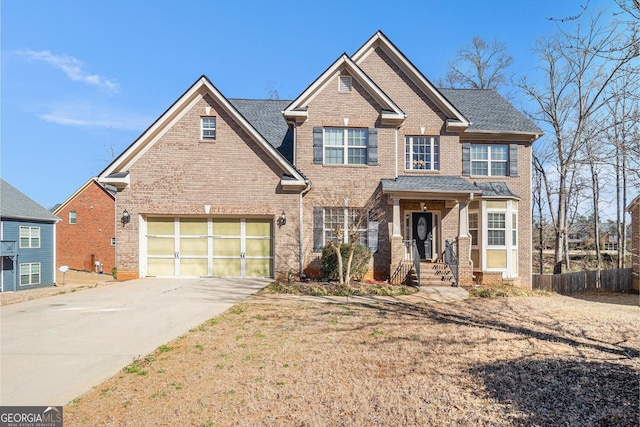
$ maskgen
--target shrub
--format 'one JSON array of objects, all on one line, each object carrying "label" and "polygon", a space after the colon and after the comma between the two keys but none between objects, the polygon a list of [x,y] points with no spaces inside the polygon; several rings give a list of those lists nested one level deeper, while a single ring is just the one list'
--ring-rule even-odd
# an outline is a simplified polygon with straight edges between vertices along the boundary
[{"label": "shrub", "polygon": [[[361,280],[368,271],[371,257],[371,251],[367,246],[356,244],[355,246],[351,268],[351,276],[357,280]],[[338,260],[334,250],[330,246],[325,246],[322,253],[321,264],[322,272],[323,276],[331,280],[337,280],[339,276],[338,269]],[[349,244],[342,244],[340,248],[343,261],[343,277],[346,275],[346,271],[350,246]]]}]

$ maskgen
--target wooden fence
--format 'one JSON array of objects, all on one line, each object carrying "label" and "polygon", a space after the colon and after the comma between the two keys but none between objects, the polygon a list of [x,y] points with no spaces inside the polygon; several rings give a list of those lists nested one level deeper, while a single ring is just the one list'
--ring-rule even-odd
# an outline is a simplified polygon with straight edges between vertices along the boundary
[{"label": "wooden fence", "polygon": [[632,268],[626,268],[624,269],[612,269],[599,271],[601,275],[600,286],[597,287],[597,271],[582,271],[569,273],[549,275],[544,275],[534,274],[532,278],[532,288],[553,292],[564,295],[568,295],[594,291],[612,291],[612,292],[632,289]]}]

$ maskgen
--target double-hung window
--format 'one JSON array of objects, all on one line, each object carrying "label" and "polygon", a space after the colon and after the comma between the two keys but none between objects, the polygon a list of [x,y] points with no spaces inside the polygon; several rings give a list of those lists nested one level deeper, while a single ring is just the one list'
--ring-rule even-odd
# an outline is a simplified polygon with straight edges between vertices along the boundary
[{"label": "double-hung window", "polygon": [[439,138],[432,136],[407,136],[405,140],[405,170],[439,170]]},{"label": "double-hung window", "polygon": [[[337,208],[324,208],[324,232],[325,244],[330,241],[337,243],[349,243],[351,233],[357,234],[358,238],[356,243],[366,245],[367,243],[367,223],[366,218],[362,217],[362,210],[355,208],[346,208],[341,207]],[[343,241],[338,242],[339,235]]]},{"label": "double-hung window", "polygon": [[40,284],[41,280],[41,276],[40,271],[41,271],[41,267],[40,263],[20,263],[20,286]]},{"label": "double-hung window", "polygon": [[201,117],[201,138],[204,140],[212,140],[216,139],[216,117]]},{"label": "double-hung window", "polygon": [[488,246],[506,246],[506,222],[505,213],[496,213],[489,212],[487,215],[487,242]]},{"label": "double-hung window", "polygon": [[22,226],[19,228],[20,244],[20,248],[40,248],[40,227],[34,227]]},{"label": "double-hung window", "polygon": [[471,175],[480,176],[508,176],[509,145],[472,144],[470,148],[471,171]]},{"label": "double-hung window", "polygon": [[468,214],[469,222],[469,233],[471,236],[471,246],[478,246],[479,215],[478,212],[471,212]]},{"label": "double-hung window", "polygon": [[69,224],[76,224],[77,222],[77,212],[75,211],[70,211],[69,214]]},{"label": "double-hung window", "polygon": [[367,143],[368,133],[367,129],[351,128],[324,128],[324,164],[342,164],[367,165]]}]

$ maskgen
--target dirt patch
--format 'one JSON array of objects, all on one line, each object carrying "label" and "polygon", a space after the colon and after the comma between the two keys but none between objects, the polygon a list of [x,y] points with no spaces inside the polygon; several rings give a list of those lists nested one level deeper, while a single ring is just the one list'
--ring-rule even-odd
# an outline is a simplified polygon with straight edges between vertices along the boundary
[{"label": "dirt patch", "polygon": [[69,292],[76,292],[81,290],[116,282],[112,275],[100,274],[89,272],[71,270],[64,273],[57,271],[56,286],[48,286],[40,288],[31,289],[12,292],[4,292],[0,293],[0,302],[2,306],[44,297],[52,296]]},{"label": "dirt patch", "polygon": [[622,303],[597,302],[559,296],[474,299],[451,304],[373,303],[325,304],[316,303],[240,304],[160,348],[155,353],[136,360],[119,374],[65,407],[65,425],[178,425],[211,426],[280,425],[284,426],[401,425],[481,425],[504,426],[551,425],[638,425],[638,397],[640,364],[639,307]]}]

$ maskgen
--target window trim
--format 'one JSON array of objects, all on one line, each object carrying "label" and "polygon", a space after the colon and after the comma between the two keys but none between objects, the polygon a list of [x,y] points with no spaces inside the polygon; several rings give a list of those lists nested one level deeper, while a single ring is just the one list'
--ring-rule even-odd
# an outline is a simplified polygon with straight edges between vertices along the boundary
[{"label": "window trim", "polygon": [[[28,286],[37,285],[42,283],[42,270],[40,262],[29,262],[27,263],[20,263],[19,272],[20,278],[19,282],[19,286]],[[31,282],[34,275],[33,267],[37,267],[37,282]],[[23,267],[27,267],[29,271],[27,274],[23,274],[22,271]],[[22,279],[24,275],[29,279],[28,283],[23,283]]]},{"label": "window trim", "polygon": [[[416,171],[440,171],[440,165],[439,159],[440,150],[440,143],[439,136],[433,135],[405,135],[405,170]],[[419,154],[414,151],[414,139],[423,139],[421,138],[427,139],[430,152],[425,154],[429,154],[430,158],[430,164],[428,168],[415,168],[412,166],[425,161],[421,159],[417,160],[413,158]],[[408,148],[410,148],[410,152],[408,152]]]},{"label": "window trim", "polygon": [[[342,219],[342,224],[343,238],[341,244],[349,243],[349,231],[351,230],[351,226],[354,213],[357,215],[363,215],[363,208],[345,207],[323,207],[322,221],[323,219],[323,246],[326,246],[330,240],[337,243],[337,236],[335,236],[333,228],[328,227],[327,216],[332,211],[343,211],[339,215]],[[368,220],[364,220],[358,229],[359,237],[357,244],[368,245]],[[329,237],[330,234],[334,237]]]},{"label": "window trim", "polygon": [[[325,127],[322,134],[323,136],[322,144],[323,154],[323,165],[357,166],[364,166],[368,165],[369,133],[367,128],[328,127],[327,127]],[[336,130],[342,131],[342,145],[327,145],[327,131]],[[334,163],[326,161],[329,157],[327,154],[327,148],[332,149],[342,149],[342,163]],[[349,134],[353,131],[363,132],[364,138],[364,145],[348,145],[351,139]],[[351,149],[364,150],[364,156],[360,156],[364,160],[360,163],[349,163]]]},{"label": "window trim", "polygon": [[[19,226],[19,248],[24,249],[37,249],[41,248],[41,228],[34,226]],[[29,237],[23,237],[22,230],[28,230]],[[23,239],[28,239],[28,245],[23,245]],[[34,236],[34,231],[37,231],[37,236]],[[37,240],[37,245],[33,245],[35,240]]]},{"label": "window trim", "polygon": [[[509,144],[490,144],[470,143],[470,176],[505,177],[510,176],[510,148]],[[502,160],[492,159],[492,149],[497,147],[502,147],[506,152],[506,159]],[[474,159],[474,149],[479,147],[487,147],[486,155],[487,159]],[[487,174],[480,174],[474,173],[474,163],[486,163]],[[493,174],[493,164],[504,164],[504,174]]]},{"label": "window trim", "polygon": [[[494,248],[507,248],[507,211],[487,211],[487,247]],[[497,232],[495,231],[500,231],[503,233],[501,238],[498,238],[503,242],[498,244],[492,243],[492,239],[496,239],[496,237],[492,236],[492,232]],[[502,216],[502,219],[498,219],[498,223],[502,223],[503,227],[495,226],[491,226],[492,222],[496,222],[491,218],[496,215]]]},{"label": "window trim", "polygon": [[74,211],[69,211],[69,224],[77,224],[77,211],[73,210]]},{"label": "window trim", "polygon": [[[201,140],[211,141],[217,139],[217,116],[201,116],[201,127],[200,134]],[[205,123],[207,122],[211,123],[212,120],[213,124],[213,127],[205,127]],[[212,132],[212,136],[209,134],[204,133],[207,132]]]}]

